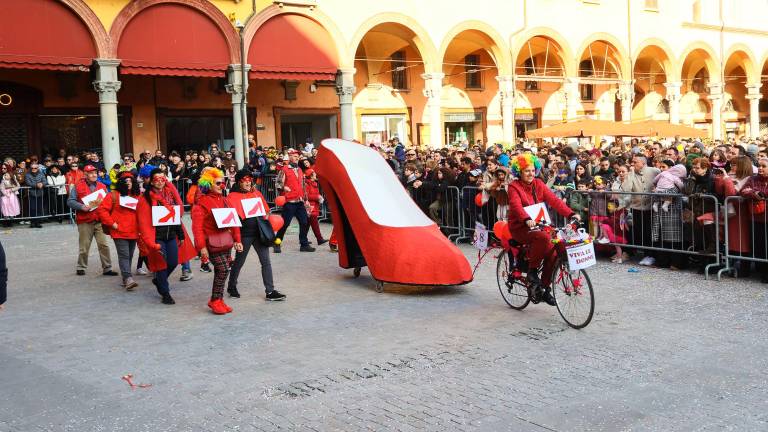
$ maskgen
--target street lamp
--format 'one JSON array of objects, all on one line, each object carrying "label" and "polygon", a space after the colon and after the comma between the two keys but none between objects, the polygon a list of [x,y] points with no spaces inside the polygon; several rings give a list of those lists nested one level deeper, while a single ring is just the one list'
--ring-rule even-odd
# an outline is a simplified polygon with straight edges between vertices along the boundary
[{"label": "street lamp", "polygon": [[248,163],[249,155],[249,146],[247,124],[246,93],[247,95],[247,76],[245,66],[245,50],[244,33],[245,25],[240,20],[236,20],[235,26],[238,30],[240,38],[240,46],[241,60],[240,64],[241,68],[241,98],[240,102],[241,120],[241,127],[243,151],[243,156],[245,163]]}]

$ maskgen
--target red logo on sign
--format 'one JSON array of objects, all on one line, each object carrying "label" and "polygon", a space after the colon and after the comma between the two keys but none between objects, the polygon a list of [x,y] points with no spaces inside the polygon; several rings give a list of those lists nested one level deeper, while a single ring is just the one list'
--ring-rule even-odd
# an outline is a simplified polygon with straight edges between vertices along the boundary
[{"label": "red logo on sign", "polygon": [[172,208],[168,210],[169,212],[167,215],[159,219],[158,222],[163,223],[173,220],[175,217],[175,210],[176,209]]},{"label": "red logo on sign", "polygon": [[222,225],[226,225],[234,223],[234,216],[235,216],[234,212],[230,212],[229,215],[229,216],[222,220]]},{"label": "red logo on sign", "polygon": [[126,207],[135,208],[137,207],[137,201],[133,202],[126,202],[125,205]]},{"label": "red logo on sign", "polygon": [[256,215],[258,214],[258,210],[261,210],[262,213],[265,213],[263,202],[263,201],[259,199],[252,209],[248,212],[248,216]]},{"label": "red logo on sign", "polygon": [[546,219],[544,207],[542,207],[536,217],[534,221],[537,223],[541,221],[546,221]]}]

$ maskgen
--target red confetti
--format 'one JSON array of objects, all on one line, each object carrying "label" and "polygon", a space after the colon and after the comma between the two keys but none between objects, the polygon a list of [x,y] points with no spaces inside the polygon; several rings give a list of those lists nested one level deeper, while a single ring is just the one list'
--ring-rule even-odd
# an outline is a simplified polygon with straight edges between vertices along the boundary
[{"label": "red confetti", "polygon": [[133,379],[133,375],[132,374],[128,374],[121,377],[122,380],[126,381],[128,383],[132,390],[136,388],[148,388],[152,386],[152,384],[134,384],[132,380]]}]

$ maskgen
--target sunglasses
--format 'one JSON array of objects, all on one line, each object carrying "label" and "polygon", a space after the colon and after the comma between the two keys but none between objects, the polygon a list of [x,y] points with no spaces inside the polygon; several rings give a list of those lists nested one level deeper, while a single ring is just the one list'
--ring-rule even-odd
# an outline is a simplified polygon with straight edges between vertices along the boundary
[{"label": "sunglasses", "polygon": [[217,181],[214,183],[218,186],[224,186],[225,184],[225,182],[223,181]]}]

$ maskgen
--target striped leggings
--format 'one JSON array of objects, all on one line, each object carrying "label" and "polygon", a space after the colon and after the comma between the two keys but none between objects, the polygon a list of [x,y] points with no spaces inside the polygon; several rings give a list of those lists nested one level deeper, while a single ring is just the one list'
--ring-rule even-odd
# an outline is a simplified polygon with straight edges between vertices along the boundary
[{"label": "striped leggings", "polygon": [[230,255],[230,251],[223,251],[225,252],[212,253],[209,255],[210,261],[214,269],[214,274],[211,299],[222,299],[226,280],[229,273],[229,266],[228,266]]}]

